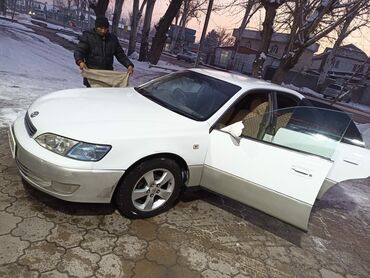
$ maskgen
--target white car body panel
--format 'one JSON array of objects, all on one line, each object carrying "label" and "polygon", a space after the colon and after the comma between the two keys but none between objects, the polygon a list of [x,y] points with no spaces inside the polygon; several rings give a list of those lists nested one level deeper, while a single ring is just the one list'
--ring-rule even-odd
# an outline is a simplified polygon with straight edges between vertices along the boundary
[{"label": "white car body panel", "polygon": [[[111,145],[115,150],[109,152],[105,158],[92,164],[94,168],[113,169],[126,169],[141,158],[158,153],[171,153],[179,155],[190,165],[196,165],[203,164],[205,154],[207,150],[209,126],[207,122],[198,122],[190,119],[168,110],[139,94],[132,88],[114,88],[105,90],[101,94],[101,89],[89,89],[69,90],[53,93],[39,99],[33,103],[29,109],[29,114],[37,110],[40,115],[31,120],[37,127],[37,132],[34,137],[47,132],[64,136],[73,139],[90,143]],[[45,155],[53,156],[57,163],[64,160],[71,161],[71,159],[63,157],[46,150],[42,149]],[[81,103],[81,99],[86,99],[85,103]],[[198,145],[197,150],[192,147]]]},{"label": "white car body panel", "polygon": [[370,150],[365,148],[347,144],[343,143],[340,143],[337,148],[336,152],[334,155],[333,160],[335,161],[334,165],[330,171],[327,176],[328,179],[336,183],[351,179],[357,179],[366,178],[370,176]]},{"label": "white car body panel", "polygon": [[[237,197],[249,194],[249,182],[264,188],[268,191],[285,196],[290,199],[296,200],[297,207],[304,203],[312,207],[323,182],[332,165],[330,160],[321,158],[317,156],[306,154],[250,139],[242,138],[238,145],[228,133],[216,130],[211,132],[211,139],[207,156],[205,161],[205,165],[214,168],[245,180],[244,189],[242,186],[238,189],[231,188],[226,184],[219,186],[213,184],[207,184],[207,176],[203,175],[202,180],[203,185],[209,189],[245,203],[243,199]],[[272,211],[267,210],[263,200],[260,199],[252,204],[248,204],[275,216],[303,229],[307,229],[307,225],[310,212],[308,209],[301,219],[292,220],[283,213],[278,212],[285,209],[278,207],[287,205],[283,202],[276,205]]]}]

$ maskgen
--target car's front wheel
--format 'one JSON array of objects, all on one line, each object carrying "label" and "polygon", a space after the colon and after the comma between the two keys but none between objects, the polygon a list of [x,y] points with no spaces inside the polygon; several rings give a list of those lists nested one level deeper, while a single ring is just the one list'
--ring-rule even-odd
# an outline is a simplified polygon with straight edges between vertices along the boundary
[{"label": "car's front wheel", "polygon": [[131,170],[120,183],[115,194],[115,202],[120,212],[125,216],[129,218],[143,218],[155,216],[169,209],[178,198],[182,184],[181,169],[175,161],[164,158],[155,158],[141,163]]}]

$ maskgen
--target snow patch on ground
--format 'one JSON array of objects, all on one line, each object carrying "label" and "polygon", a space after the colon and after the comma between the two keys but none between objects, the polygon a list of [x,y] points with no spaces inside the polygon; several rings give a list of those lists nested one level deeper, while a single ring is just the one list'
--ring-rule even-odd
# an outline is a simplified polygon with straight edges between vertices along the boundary
[{"label": "snow patch on ground", "polygon": [[[323,95],[313,90],[306,87],[298,87],[292,84],[284,84],[283,82],[282,86],[296,91],[306,95],[310,95],[319,98],[323,98]],[[366,105],[355,103],[351,102],[347,103],[340,102],[340,104],[356,109],[360,111],[366,112],[370,113],[370,107]]]},{"label": "snow patch on ground", "polygon": [[[59,45],[52,43],[46,38],[33,33],[32,30],[25,27],[21,24],[0,19],[0,39],[1,43],[0,54],[0,127],[6,126],[13,121],[14,121],[18,114],[24,112],[33,101],[41,96],[55,91],[72,88],[83,88],[82,79],[79,69],[75,64],[72,51],[67,50]],[[136,86],[155,78],[171,72],[163,68],[169,68],[179,70],[183,68],[160,61],[161,68],[150,68],[149,63],[133,60],[135,67],[134,75],[129,80],[131,86]],[[114,66],[115,70],[124,72],[128,70],[115,60]],[[30,16],[25,15],[17,17],[28,24],[30,20]]]},{"label": "snow patch on ground", "polygon": [[[7,21],[9,20],[4,20],[0,18],[0,25],[13,28],[16,28],[20,30],[31,32],[33,32],[33,30],[21,24],[15,22]],[[12,19],[9,17],[5,17],[10,19]]]},{"label": "snow patch on ground", "polygon": [[8,124],[15,120],[20,114],[24,113],[24,109],[18,108],[0,108],[0,128],[8,126]]},{"label": "snow patch on ground", "polygon": [[67,35],[62,33],[56,33],[57,35],[67,40],[76,44],[78,43],[78,39],[76,37]]}]

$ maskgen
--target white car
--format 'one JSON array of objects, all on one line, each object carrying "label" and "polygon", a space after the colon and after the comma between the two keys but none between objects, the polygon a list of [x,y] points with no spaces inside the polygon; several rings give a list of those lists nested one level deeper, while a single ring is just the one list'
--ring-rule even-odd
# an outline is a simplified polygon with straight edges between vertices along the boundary
[{"label": "white car", "polygon": [[203,69],[194,69],[171,74],[154,80],[136,88],[105,88],[64,90],[41,97],[32,104],[25,115],[18,118],[9,130],[11,148],[22,177],[33,186],[55,197],[68,201],[106,203],[114,201],[121,213],[127,217],[138,218],[154,216],[170,208],[178,197],[183,187],[200,186],[256,208],[305,230],[308,224],[310,213],[316,199],[321,197],[332,185],[345,180],[370,177],[370,151],[365,147],[361,135],[348,114],[325,107],[318,107],[298,93],[280,86],[239,75]]}]

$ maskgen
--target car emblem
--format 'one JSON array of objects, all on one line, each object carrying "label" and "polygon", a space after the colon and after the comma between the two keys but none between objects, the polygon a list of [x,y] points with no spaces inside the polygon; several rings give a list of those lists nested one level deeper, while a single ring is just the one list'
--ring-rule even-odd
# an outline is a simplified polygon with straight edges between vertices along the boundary
[{"label": "car emblem", "polygon": [[37,116],[38,114],[39,116],[39,112],[38,111],[34,111],[36,112],[31,113],[30,117],[33,118]]}]

